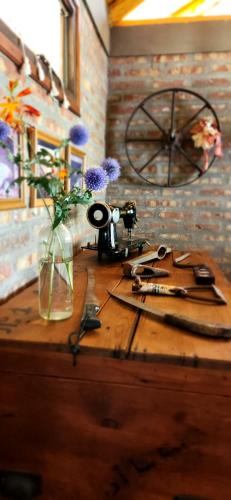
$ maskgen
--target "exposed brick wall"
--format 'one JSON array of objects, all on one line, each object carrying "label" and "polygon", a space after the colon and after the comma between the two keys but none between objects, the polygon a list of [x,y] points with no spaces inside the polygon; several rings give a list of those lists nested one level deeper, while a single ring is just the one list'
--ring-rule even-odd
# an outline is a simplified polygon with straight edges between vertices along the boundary
[{"label": "exposed brick wall", "polygon": [[[167,55],[138,57],[111,58],[109,65],[109,94],[107,132],[107,153],[119,159],[123,167],[123,173],[118,184],[110,184],[107,194],[108,199],[111,203],[120,205],[129,199],[136,199],[139,222],[136,234],[145,236],[155,244],[166,243],[177,249],[199,248],[210,251],[220,264],[227,276],[231,278],[231,135],[231,52],[215,53]],[[221,124],[224,148],[224,158],[216,161],[207,174],[194,183],[180,188],[156,188],[141,180],[129,166],[125,150],[124,139],[127,122],[135,107],[146,97],[153,92],[168,87],[184,87],[199,93],[209,100],[217,113]]]},{"label": "exposed brick wall", "polygon": [[[70,127],[79,122],[83,123],[88,127],[90,134],[90,141],[83,149],[87,155],[87,164],[92,166],[101,162],[105,155],[105,137],[107,90],[107,74],[108,58],[102,48],[91,21],[81,1],[81,31],[80,35],[81,45],[81,118],[59,106],[57,102],[53,102],[42,87],[29,78],[27,82],[21,79],[20,83],[32,86],[33,96],[27,100],[41,111],[42,115],[37,123],[38,129],[61,139],[65,137]],[[36,276],[37,272],[37,241],[38,233],[47,216],[44,208],[29,208],[29,194],[27,190],[27,209],[0,211],[0,298],[3,298]],[[77,212],[71,223],[71,228],[75,243],[88,241],[91,230],[85,218],[85,211],[84,207],[78,207]],[[2,96],[9,79],[19,78],[15,65],[0,53],[0,95]]]}]

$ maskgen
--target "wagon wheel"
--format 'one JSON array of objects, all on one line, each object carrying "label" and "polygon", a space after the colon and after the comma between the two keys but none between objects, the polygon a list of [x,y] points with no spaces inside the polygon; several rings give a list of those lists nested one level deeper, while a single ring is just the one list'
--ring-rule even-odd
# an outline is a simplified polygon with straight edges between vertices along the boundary
[{"label": "wagon wheel", "polygon": [[[220,125],[216,112],[208,101],[196,92],[181,88],[170,88],[151,94],[142,101],[133,112],[127,124],[125,136],[125,146],[128,159],[131,166],[139,177],[152,185],[164,187],[174,187],[186,185],[195,181],[205,173],[203,166],[203,150],[195,148],[190,132],[193,125],[201,118],[210,117],[220,131]],[[216,157],[212,148],[209,152],[209,169]]]}]

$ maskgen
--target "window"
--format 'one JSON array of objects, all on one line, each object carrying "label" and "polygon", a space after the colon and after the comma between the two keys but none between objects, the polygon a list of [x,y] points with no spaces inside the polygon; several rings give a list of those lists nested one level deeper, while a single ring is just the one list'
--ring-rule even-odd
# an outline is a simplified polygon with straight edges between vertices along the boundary
[{"label": "window", "polygon": [[129,12],[121,18],[121,24],[131,24],[154,23],[161,20],[166,21],[179,21],[185,18],[198,18],[202,20],[209,18],[230,17],[231,13],[231,4],[230,0],[193,0],[189,1],[183,0],[166,0],[163,2],[155,2],[152,0],[144,0],[138,3],[139,5],[134,8],[131,8]]},{"label": "window", "polygon": [[[27,0],[8,0],[1,9],[0,34],[0,50],[8,56],[20,68],[23,61],[23,50],[22,41],[25,46],[26,53],[30,60],[32,71],[32,78],[40,82],[49,91],[51,84],[48,62],[54,71],[53,75],[56,85],[59,90],[59,94],[58,98],[61,102],[63,98],[62,85],[60,79],[63,81],[66,94],[70,103],[70,109],[79,115],[80,101],[79,40],[79,7],[74,0],[39,0],[39,2]],[[43,55],[42,63],[46,76],[45,80],[40,81],[38,77],[35,54]]]}]

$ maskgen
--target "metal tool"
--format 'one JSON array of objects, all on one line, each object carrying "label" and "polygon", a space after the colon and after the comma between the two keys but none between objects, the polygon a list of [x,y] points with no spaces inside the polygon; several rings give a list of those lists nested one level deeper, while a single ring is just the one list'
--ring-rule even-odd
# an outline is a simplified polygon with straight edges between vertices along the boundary
[{"label": "metal tool", "polygon": [[182,255],[174,259],[173,258],[173,263],[174,267],[189,268],[193,267],[193,264],[189,263],[185,264],[182,264],[180,263],[191,255],[190,253],[186,253]]},{"label": "metal tool", "polygon": [[[132,291],[137,294],[165,295],[200,301],[208,303],[217,304],[228,304],[222,292],[214,285],[197,286],[189,287],[185,287],[170,285],[157,284],[149,283],[144,283],[138,276],[132,286]],[[200,294],[207,291],[211,291],[213,295],[212,297],[204,296]]]},{"label": "metal tool", "polygon": [[210,285],[215,283],[215,276],[212,270],[208,266],[204,264],[205,265],[197,265],[193,267],[193,272],[195,280],[198,285]]},{"label": "metal tool", "polygon": [[170,275],[169,271],[161,268],[156,268],[149,266],[138,264],[137,265],[131,266],[131,268],[128,267],[130,266],[126,266],[126,272],[125,276],[128,278],[137,278],[138,276],[144,278],[149,279],[147,278],[165,277]]},{"label": "metal tool", "polygon": [[[147,262],[157,260],[163,260],[168,254],[172,252],[171,248],[168,247],[163,245],[160,245],[155,251],[151,251],[147,252],[144,254],[136,257],[127,261],[122,264],[123,268],[123,272],[124,276],[129,277],[133,276],[131,275],[132,271],[134,268],[134,266],[141,266],[139,265],[144,264]],[[169,275],[169,272],[165,270],[161,269],[160,271],[161,273],[165,272],[167,274],[158,274],[158,270],[156,269],[157,273],[153,275],[156,276],[165,276]],[[147,277],[151,277],[149,276],[144,276]]]},{"label": "metal tool", "polygon": [[140,301],[130,297],[110,291],[108,292],[111,296],[131,306],[141,310],[150,314],[156,319],[172,326],[175,326],[187,330],[196,334],[214,338],[222,338],[227,339],[231,338],[231,325],[225,325],[214,323],[205,323],[195,320],[191,318],[153,308]]},{"label": "metal tool", "polygon": [[198,285],[211,285],[215,283],[215,276],[212,270],[207,265],[203,263],[199,264],[194,264],[190,262],[182,264],[181,262],[187,258],[191,255],[190,253],[186,253],[174,259],[173,260],[173,266],[176,267],[184,269],[192,269],[195,280]]},{"label": "metal tool", "polygon": [[[69,336],[68,341],[73,358],[73,365],[77,364],[76,363],[76,357],[79,352],[79,343],[88,330],[92,330],[97,329],[101,327],[101,322],[96,316],[100,308],[99,305],[98,300],[95,295],[95,283],[94,272],[92,268],[87,268],[87,276],[88,274],[87,287],[85,297],[85,302],[79,330],[72,332]],[[75,338],[75,342],[73,342],[73,338]]]}]

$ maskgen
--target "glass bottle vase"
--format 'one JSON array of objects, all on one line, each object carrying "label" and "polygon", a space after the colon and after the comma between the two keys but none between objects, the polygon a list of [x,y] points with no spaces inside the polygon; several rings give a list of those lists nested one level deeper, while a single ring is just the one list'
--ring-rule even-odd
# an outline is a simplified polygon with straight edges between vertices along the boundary
[{"label": "glass bottle vase", "polygon": [[62,320],[71,316],[73,312],[73,250],[72,237],[70,231],[64,224],[60,223],[54,230],[50,223],[42,229],[39,234],[39,312],[42,318],[49,320]]}]

